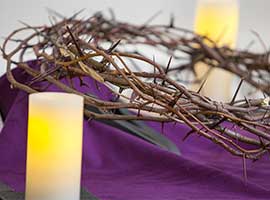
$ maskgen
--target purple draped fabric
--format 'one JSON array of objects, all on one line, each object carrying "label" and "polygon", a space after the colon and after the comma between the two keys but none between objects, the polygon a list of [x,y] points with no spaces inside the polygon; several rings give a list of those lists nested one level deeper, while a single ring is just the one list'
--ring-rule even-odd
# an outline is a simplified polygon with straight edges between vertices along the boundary
[{"label": "purple draped fabric", "polygon": [[[181,151],[182,155],[178,156],[117,129],[93,120],[89,122],[85,118],[84,125],[82,176],[82,185],[98,197],[105,200],[169,200],[192,199],[270,199],[270,160],[268,155],[256,162],[247,161],[247,181],[243,182],[243,170],[242,159],[231,155],[222,149],[203,138],[192,134],[186,141],[182,143],[182,138],[190,129],[184,125],[175,125],[171,123],[165,123],[164,134],[178,146]],[[0,80],[0,110],[4,118],[4,126],[0,136],[0,180],[18,191],[24,191],[26,156],[27,117],[28,103],[28,95],[24,92],[11,88],[4,75]],[[108,90],[101,86],[99,91],[92,79],[87,79],[90,88],[82,89],[105,99],[112,98]],[[15,69],[14,74],[17,80],[24,83],[30,78],[19,69]],[[151,122],[147,123],[160,132],[161,127],[160,123]],[[53,86],[49,86],[47,91],[59,91]],[[75,80],[75,85],[79,84],[78,80]],[[32,61],[32,65],[37,64]]]}]

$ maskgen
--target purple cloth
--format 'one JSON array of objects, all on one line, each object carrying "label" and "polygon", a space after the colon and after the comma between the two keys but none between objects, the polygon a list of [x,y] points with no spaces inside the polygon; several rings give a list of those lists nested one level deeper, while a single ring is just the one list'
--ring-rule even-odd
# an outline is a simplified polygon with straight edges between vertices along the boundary
[{"label": "purple cloth", "polygon": [[[170,123],[165,125],[164,134],[170,139],[175,142],[181,151],[182,156],[178,156],[146,142],[136,137],[119,130],[95,121],[88,122],[85,118],[84,125],[82,179],[82,185],[99,198],[105,200],[169,200],[192,199],[270,199],[270,164],[269,155],[256,162],[247,161],[247,168],[248,182],[243,182],[243,174],[242,159],[231,155],[222,149],[203,138],[192,134],[184,143],[181,138],[190,130],[184,125],[174,125]],[[24,92],[15,89],[11,90],[5,75],[0,80],[0,109],[4,118],[4,126],[0,136],[0,180],[18,191],[24,191],[26,156],[26,145],[27,125],[28,95]],[[101,86],[98,91],[92,79],[86,79],[91,87],[82,89],[105,99],[113,98],[107,89]],[[14,74],[17,80],[24,82],[29,80],[28,75],[21,73],[21,69],[15,69]],[[152,122],[148,124],[160,132],[162,126],[158,123]],[[56,87],[49,86],[48,91],[58,91]],[[75,85],[79,84],[77,79]]]}]

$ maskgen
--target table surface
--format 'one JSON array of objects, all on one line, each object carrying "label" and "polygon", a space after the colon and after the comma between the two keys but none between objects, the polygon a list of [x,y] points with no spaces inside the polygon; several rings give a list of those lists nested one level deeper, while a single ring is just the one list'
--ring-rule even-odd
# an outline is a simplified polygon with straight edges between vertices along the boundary
[{"label": "table surface", "polygon": [[[15,192],[10,188],[4,184],[0,182],[0,200],[24,200],[24,195],[23,193],[19,193]],[[90,193],[84,189],[81,190],[81,195],[80,200],[97,200],[99,199],[95,197]]]}]

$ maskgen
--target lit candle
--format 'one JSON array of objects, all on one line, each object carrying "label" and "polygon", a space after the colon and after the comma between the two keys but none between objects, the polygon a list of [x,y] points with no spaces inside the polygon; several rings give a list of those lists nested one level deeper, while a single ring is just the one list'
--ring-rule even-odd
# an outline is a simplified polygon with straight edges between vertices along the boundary
[{"label": "lit candle", "polygon": [[26,183],[26,200],[80,200],[80,195],[81,162],[82,156],[82,138],[83,116],[83,98],[79,95],[63,93],[46,92],[44,93],[37,93],[29,95],[28,133]]},{"label": "lit candle", "polygon": [[[234,47],[236,43],[238,28],[239,9],[237,0],[199,0],[197,5],[197,9],[195,23],[195,32],[199,34],[207,36],[211,39],[215,41],[219,46],[225,45],[230,47]],[[202,93],[217,100],[227,101],[231,98],[232,90],[232,84],[233,76],[232,74],[221,69],[212,69],[212,70],[202,91]],[[208,66],[200,64],[195,68],[199,78],[209,70]],[[199,87],[199,85],[195,85],[191,88],[195,89]]]}]

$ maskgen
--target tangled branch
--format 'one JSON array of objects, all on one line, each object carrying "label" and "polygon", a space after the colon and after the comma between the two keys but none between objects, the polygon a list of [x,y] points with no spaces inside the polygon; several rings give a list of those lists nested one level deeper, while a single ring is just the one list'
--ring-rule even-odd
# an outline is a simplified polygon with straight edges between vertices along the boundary
[{"label": "tangled branch", "polygon": [[[192,130],[184,135],[184,140],[190,135],[195,133],[222,147],[234,155],[255,160],[259,158],[270,150],[270,126],[269,97],[262,99],[251,99],[235,100],[241,84],[240,83],[231,102],[216,102],[198,92],[189,90],[183,85],[176,74],[182,73],[184,71],[195,72],[194,65],[202,62],[212,67],[221,68],[235,74],[250,84],[267,95],[270,95],[269,64],[269,52],[262,54],[258,54],[246,51],[240,51],[224,47],[219,47],[207,37],[203,37],[187,30],[175,27],[172,20],[169,25],[151,25],[145,24],[141,26],[118,22],[115,18],[107,19],[100,12],[84,20],[76,19],[76,15],[69,18],[64,18],[50,26],[35,27],[25,24],[23,28],[16,30],[5,39],[2,49],[4,59],[7,61],[7,68],[6,75],[12,86],[30,93],[42,91],[42,89],[32,86],[36,83],[46,81],[69,93],[73,93],[83,96],[85,100],[85,104],[103,111],[98,113],[85,109],[85,116],[96,119],[143,120],[158,121],[162,123],[171,122],[187,124]],[[73,87],[73,79],[81,80],[81,85],[85,85],[83,77],[90,77],[106,86],[121,99],[116,101],[105,101],[85,93],[80,92]],[[135,48],[139,45],[144,45],[152,47],[156,50],[170,57],[168,64],[164,65],[146,57]],[[30,83],[20,83],[13,77],[11,65],[16,65],[33,78]],[[31,68],[26,61],[26,56],[29,52],[41,63],[38,69]],[[114,109],[131,109],[138,114],[125,115],[115,114]],[[16,35],[25,31],[32,32],[23,39],[16,39]],[[10,52],[6,48],[10,42],[15,42],[19,45]],[[132,95],[125,95],[122,90],[130,90]],[[62,79],[67,79],[70,84],[63,84]],[[109,47],[105,47],[107,43],[112,45]],[[200,82],[194,78],[193,82]],[[134,48],[128,51],[130,47]],[[112,88],[118,88],[118,91]]]}]

